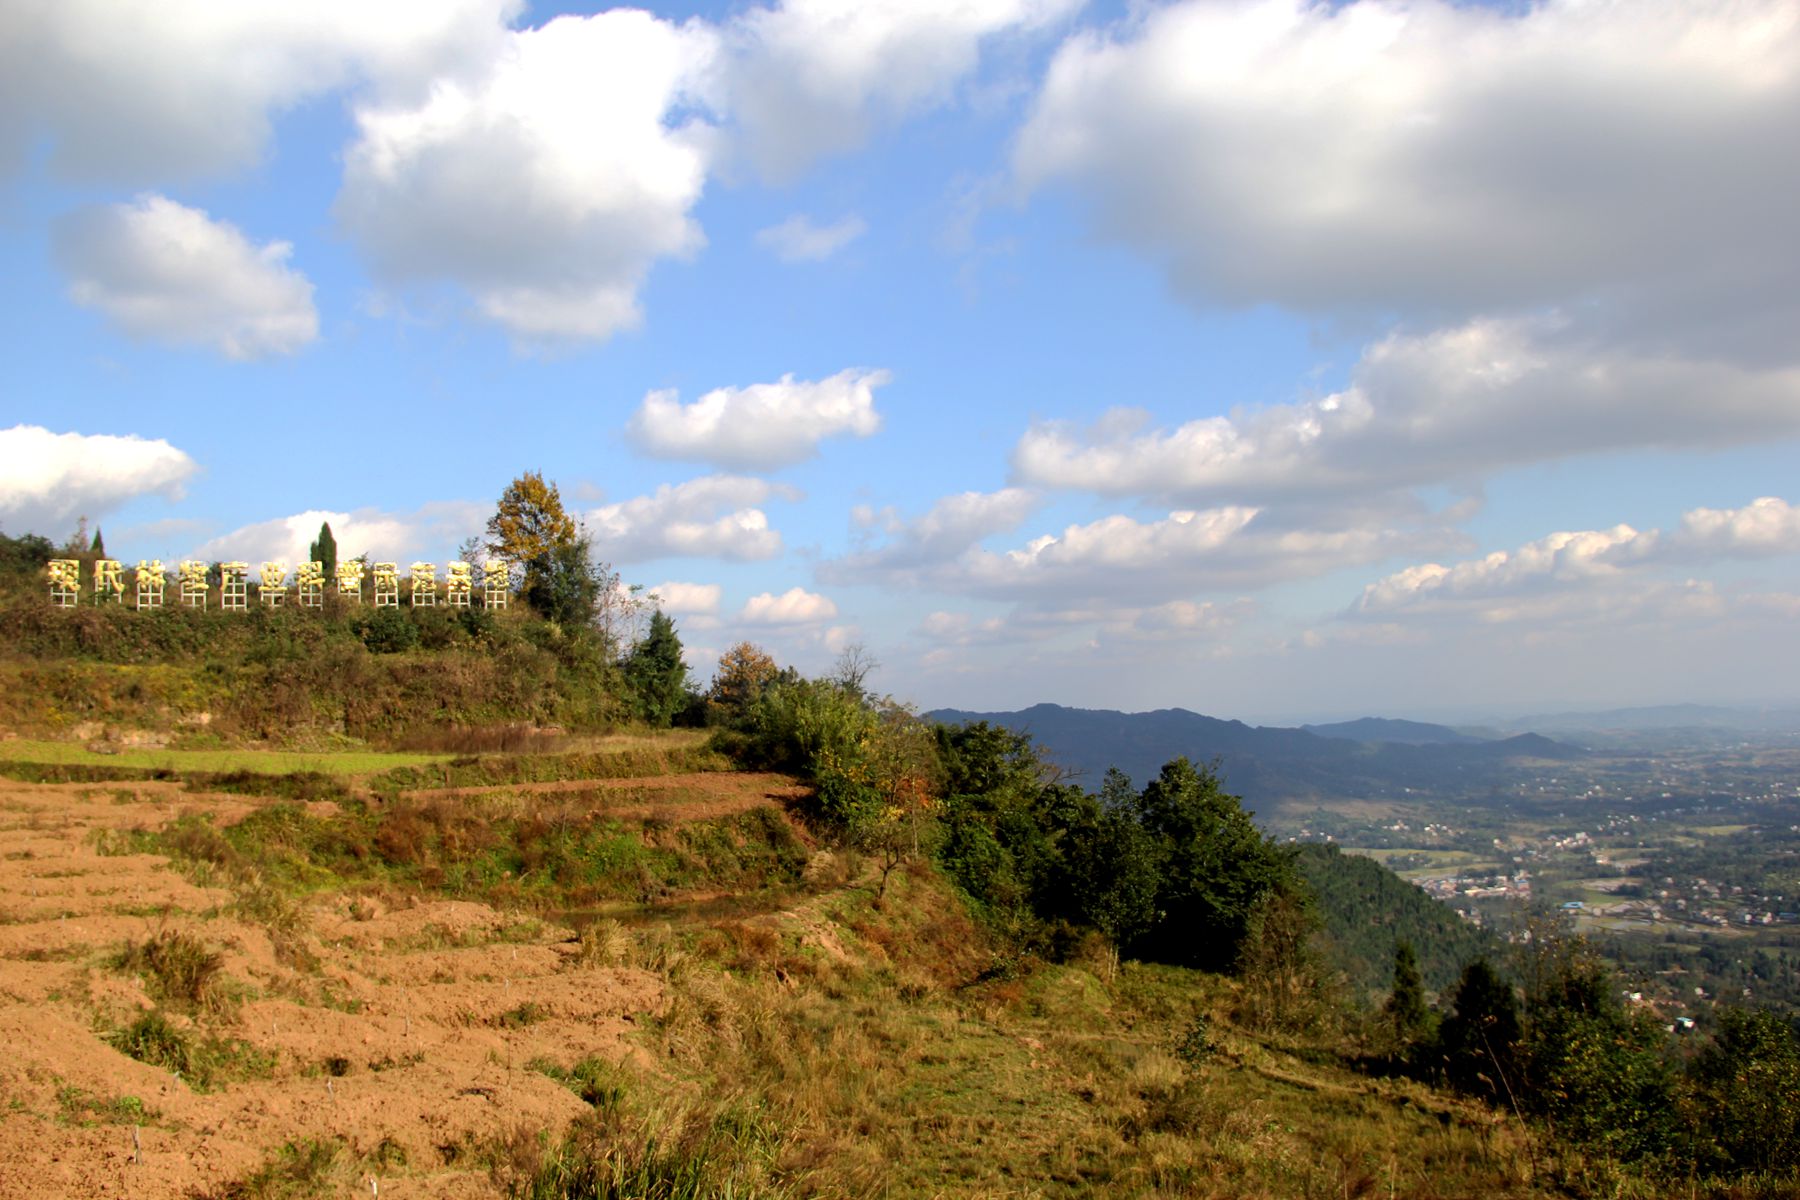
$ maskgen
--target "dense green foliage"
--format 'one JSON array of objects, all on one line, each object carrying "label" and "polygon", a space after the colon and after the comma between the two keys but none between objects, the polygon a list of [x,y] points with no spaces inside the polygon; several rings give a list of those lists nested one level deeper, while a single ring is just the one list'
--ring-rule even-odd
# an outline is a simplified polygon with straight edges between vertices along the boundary
[{"label": "dense green foliage", "polygon": [[638,716],[651,726],[667,728],[686,702],[688,682],[681,643],[672,620],[659,609],[653,613],[646,636],[632,648],[623,665],[624,680],[630,691]]},{"label": "dense green foliage", "polygon": [[1324,922],[1324,950],[1333,967],[1342,972],[1361,999],[1379,995],[1389,987],[1393,951],[1397,942],[1409,943],[1416,951],[1422,984],[1427,991],[1445,996],[1456,983],[1464,965],[1476,957],[1497,952],[1497,940],[1488,932],[1461,919],[1456,913],[1369,857],[1342,853],[1336,845],[1304,842],[1296,847],[1296,867],[1317,899]]},{"label": "dense green foliage", "polygon": [[309,546],[309,561],[321,563],[325,579],[329,582],[335,574],[338,560],[338,550],[334,534],[327,521],[321,524],[318,536]]}]

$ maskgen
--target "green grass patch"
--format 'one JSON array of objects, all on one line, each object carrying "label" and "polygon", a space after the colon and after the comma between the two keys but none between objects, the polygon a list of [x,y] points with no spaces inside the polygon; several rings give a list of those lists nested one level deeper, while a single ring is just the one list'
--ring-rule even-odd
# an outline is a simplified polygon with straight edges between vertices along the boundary
[{"label": "green grass patch", "polygon": [[119,1125],[153,1124],[161,1118],[159,1112],[147,1106],[138,1097],[127,1095],[108,1097],[96,1096],[74,1085],[66,1085],[58,1090],[57,1099],[59,1120],[65,1123],[85,1127],[114,1124]]},{"label": "green grass patch", "polygon": [[228,1039],[177,1026],[159,1009],[141,1016],[130,1025],[112,1032],[108,1039],[121,1052],[134,1059],[170,1071],[198,1092],[212,1091],[233,1082],[267,1077],[273,1073],[275,1057],[239,1039]]},{"label": "green grass patch", "polygon": [[562,1068],[549,1059],[539,1058],[527,1063],[527,1068],[545,1075],[566,1087],[585,1102],[597,1108],[616,1109],[625,1100],[626,1090],[624,1081],[618,1069],[601,1059],[591,1057],[577,1062],[567,1069]]},{"label": "green grass patch", "polygon": [[4,743],[4,754],[8,764],[80,766],[162,772],[168,777],[187,778],[196,773],[222,775],[241,773],[264,775],[315,774],[329,776],[370,775],[402,768],[416,768],[450,760],[451,756],[410,752],[352,751],[321,753],[279,750],[227,749],[185,750],[124,747],[113,753],[97,753],[80,744],[46,740],[16,739]]},{"label": "green grass patch", "polygon": [[619,745],[571,753],[528,755],[486,755],[434,760],[427,764],[399,765],[368,782],[377,793],[391,794],[420,789],[499,787],[520,784],[645,777],[675,774],[731,771],[736,767],[725,755],[688,737],[632,738]]}]

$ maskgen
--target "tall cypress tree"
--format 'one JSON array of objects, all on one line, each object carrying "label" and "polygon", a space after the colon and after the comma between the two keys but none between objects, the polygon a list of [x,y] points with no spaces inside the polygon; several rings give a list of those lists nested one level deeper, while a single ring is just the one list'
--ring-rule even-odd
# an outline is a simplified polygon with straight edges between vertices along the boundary
[{"label": "tall cypress tree", "polygon": [[96,558],[106,558],[106,551],[102,532],[99,526],[96,526],[95,533],[91,544],[90,551]]},{"label": "tall cypress tree", "polygon": [[338,558],[336,541],[328,522],[324,522],[321,526],[318,538],[309,546],[309,560],[321,563],[327,581],[334,576]]},{"label": "tall cypress tree", "polygon": [[645,638],[634,647],[624,665],[625,679],[634,696],[640,716],[654,726],[668,726],[682,706],[687,682],[681,644],[672,620],[659,609],[653,615]]},{"label": "tall cypress tree", "polygon": [[1386,1006],[1397,1038],[1403,1042],[1412,1039],[1422,1030],[1428,1017],[1421,974],[1412,942],[1402,939],[1395,945],[1392,990]]}]

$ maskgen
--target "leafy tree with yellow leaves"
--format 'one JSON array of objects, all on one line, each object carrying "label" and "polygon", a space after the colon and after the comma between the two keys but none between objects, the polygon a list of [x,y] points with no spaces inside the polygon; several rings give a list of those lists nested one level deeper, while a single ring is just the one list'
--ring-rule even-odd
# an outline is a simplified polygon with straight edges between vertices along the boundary
[{"label": "leafy tree with yellow leaves", "polygon": [[523,566],[522,598],[535,612],[564,626],[594,624],[603,593],[617,582],[615,575],[592,560],[590,540],[563,507],[558,487],[533,470],[514,479],[503,492],[496,511],[487,524],[487,550],[491,555]]},{"label": "leafy tree with yellow leaves", "polygon": [[577,537],[577,525],[564,508],[557,486],[545,480],[541,473],[529,470],[511,482],[502,494],[495,513],[487,523],[487,550],[494,556],[526,565],[528,572],[532,562],[545,560],[556,549],[574,542]]}]

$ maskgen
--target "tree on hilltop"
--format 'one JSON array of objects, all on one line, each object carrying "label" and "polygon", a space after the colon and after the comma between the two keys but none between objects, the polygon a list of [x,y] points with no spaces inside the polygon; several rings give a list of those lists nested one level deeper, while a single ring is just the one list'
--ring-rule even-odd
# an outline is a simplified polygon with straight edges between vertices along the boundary
[{"label": "tree on hilltop", "polygon": [[501,496],[495,513],[487,524],[489,554],[525,565],[528,576],[536,562],[541,571],[553,552],[576,541],[578,536],[577,524],[566,512],[557,486],[545,480],[540,472],[528,471],[512,481]]},{"label": "tree on hilltop", "polygon": [[777,680],[780,670],[775,660],[761,648],[746,640],[731,647],[721,657],[707,696],[708,700],[731,718],[742,718],[768,688]]},{"label": "tree on hilltop", "polygon": [[338,550],[335,538],[328,521],[321,524],[318,538],[309,545],[309,561],[321,563],[327,582],[334,577],[338,561]]},{"label": "tree on hilltop", "polygon": [[591,539],[565,510],[558,487],[534,471],[523,473],[507,486],[486,526],[489,554],[523,566],[522,599],[538,614],[565,626],[592,626],[600,619],[605,598],[619,582],[609,569],[593,560]]}]

